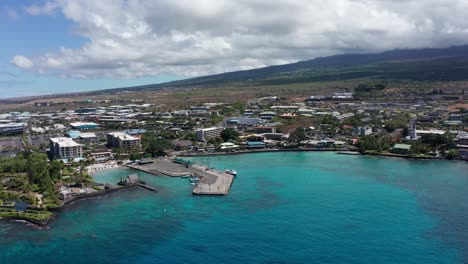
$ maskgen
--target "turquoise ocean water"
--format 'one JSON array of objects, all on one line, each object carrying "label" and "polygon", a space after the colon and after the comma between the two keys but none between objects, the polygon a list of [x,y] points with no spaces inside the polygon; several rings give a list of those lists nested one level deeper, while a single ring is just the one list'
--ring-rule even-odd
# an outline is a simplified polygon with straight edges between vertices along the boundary
[{"label": "turquoise ocean water", "polygon": [[[468,263],[468,163],[441,161],[414,161],[399,159],[340,155],[332,153],[299,153],[269,153],[214,157],[192,158],[195,162],[219,169],[234,168],[239,173],[228,196],[222,197],[193,196],[187,179],[154,176],[137,172],[146,182],[160,190],[157,194],[140,188],[111,194],[103,198],[81,201],[69,207],[45,230],[35,230],[22,224],[0,222],[0,263],[258,263]],[[130,174],[130,170],[118,169],[102,172],[95,176],[96,181],[114,183],[121,177]]]}]

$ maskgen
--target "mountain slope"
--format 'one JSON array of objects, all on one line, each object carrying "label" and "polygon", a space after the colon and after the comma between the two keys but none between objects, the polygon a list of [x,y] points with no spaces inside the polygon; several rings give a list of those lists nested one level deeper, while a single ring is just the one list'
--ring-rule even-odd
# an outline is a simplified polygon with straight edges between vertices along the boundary
[{"label": "mountain slope", "polygon": [[165,83],[123,88],[108,90],[149,90],[153,89],[202,86],[220,86],[235,83],[254,85],[269,85],[295,83],[353,79],[362,78],[393,79],[427,81],[451,81],[468,80],[468,45],[458,47],[394,50],[380,53],[366,54],[348,54],[317,58],[284,65],[278,65],[255,69],[218,74]]}]

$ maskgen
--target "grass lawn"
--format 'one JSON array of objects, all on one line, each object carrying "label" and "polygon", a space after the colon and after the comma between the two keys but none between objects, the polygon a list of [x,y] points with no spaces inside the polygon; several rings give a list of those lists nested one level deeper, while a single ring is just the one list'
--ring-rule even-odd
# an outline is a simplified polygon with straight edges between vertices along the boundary
[{"label": "grass lawn", "polygon": [[4,208],[0,208],[0,217],[7,218],[21,218],[35,220],[39,221],[46,220],[52,216],[53,214],[52,212],[46,211],[32,210],[28,210],[20,212],[15,210],[16,209]]}]

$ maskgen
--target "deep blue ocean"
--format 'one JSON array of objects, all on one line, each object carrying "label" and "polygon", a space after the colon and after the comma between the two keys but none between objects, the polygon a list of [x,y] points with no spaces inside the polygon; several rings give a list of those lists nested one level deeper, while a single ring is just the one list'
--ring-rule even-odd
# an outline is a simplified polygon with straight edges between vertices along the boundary
[{"label": "deep blue ocean", "polygon": [[[158,193],[139,188],[117,192],[104,197],[80,201],[61,212],[47,230],[37,230],[20,223],[0,222],[0,263],[198,263],[209,264],[234,263],[468,263],[468,163],[451,161],[420,161],[390,158],[339,155],[334,153],[298,152],[287,152],[192,158],[195,162],[219,169],[232,168],[239,172],[228,195],[223,197],[192,196],[188,179],[149,175],[138,171],[139,176],[158,189]],[[114,183],[121,177],[134,172],[124,169],[114,169],[94,175],[97,181]]]}]

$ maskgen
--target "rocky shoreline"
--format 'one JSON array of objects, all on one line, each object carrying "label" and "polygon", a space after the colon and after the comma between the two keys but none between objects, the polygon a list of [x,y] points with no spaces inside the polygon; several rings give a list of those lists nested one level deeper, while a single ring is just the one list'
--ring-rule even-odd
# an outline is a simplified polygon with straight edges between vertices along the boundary
[{"label": "rocky shoreline", "polygon": [[82,200],[90,199],[104,196],[112,193],[131,188],[138,186],[136,185],[129,185],[127,186],[115,186],[112,188],[92,193],[75,196],[68,199],[64,200],[61,206],[49,209],[48,211],[52,213],[52,215],[46,219],[42,220],[38,220],[30,218],[18,216],[12,217],[0,217],[0,221],[12,222],[16,222],[28,224],[34,228],[41,229],[45,228],[57,217],[58,213],[66,208],[71,205]]}]

